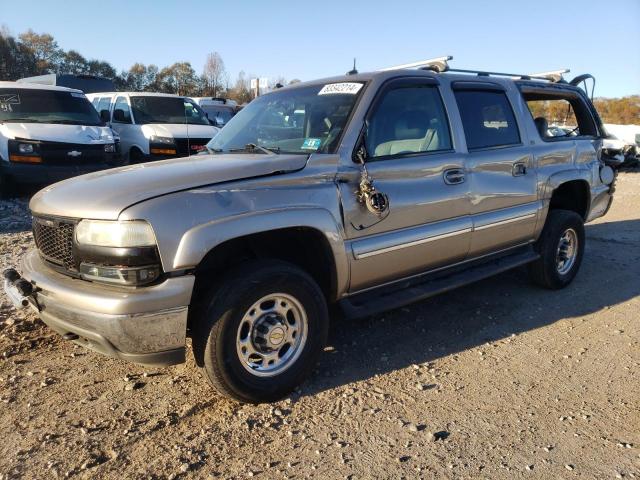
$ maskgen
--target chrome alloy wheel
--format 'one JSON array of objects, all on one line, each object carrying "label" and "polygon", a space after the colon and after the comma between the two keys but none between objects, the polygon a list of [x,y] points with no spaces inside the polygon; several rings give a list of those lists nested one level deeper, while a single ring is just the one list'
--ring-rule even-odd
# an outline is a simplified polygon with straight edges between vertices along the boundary
[{"label": "chrome alloy wheel", "polygon": [[244,315],[238,329],[236,339],[236,350],[241,363],[245,369],[254,375],[262,377],[274,376],[281,373],[292,365],[298,358],[303,350],[307,338],[308,326],[307,314],[301,303],[291,295],[283,293],[272,293],[255,302]]},{"label": "chrome alloy wheel", "polygon": [[562,235],[559,242],[556,255],[556,267],[559,274],[563,275],[569,272],[575,263],[578,253],[578,236],[575,230],[569,227]]}]

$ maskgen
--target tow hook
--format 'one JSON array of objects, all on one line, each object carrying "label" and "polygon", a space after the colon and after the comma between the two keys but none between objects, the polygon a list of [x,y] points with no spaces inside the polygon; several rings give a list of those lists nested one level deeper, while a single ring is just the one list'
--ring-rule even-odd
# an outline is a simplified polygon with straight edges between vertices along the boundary
[{"label": "tow hook", "polygon": [[29,305],[29,297],[31,297],[35,291],[33,284],[20,276],[20,275],[14,268],[10,268],[3,271],[4,285],[4,290],[14,306],[18,309],[24,308]]}]

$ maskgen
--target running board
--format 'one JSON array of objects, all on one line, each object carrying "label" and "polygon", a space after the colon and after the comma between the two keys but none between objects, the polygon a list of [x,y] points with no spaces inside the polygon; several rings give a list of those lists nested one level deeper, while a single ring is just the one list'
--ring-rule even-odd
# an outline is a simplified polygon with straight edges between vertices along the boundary
[{"label": "running board", "polygon": [[479,262],[459,268],[440,271],[434,274],[426,274],[417,280],[401,282],[399,286],[384,286],[340,300],[339,304],[347,318],[360,318],[395,309],[487,278],[506,271],[529,263],[538,259],[540,255],[528,246],[524,251]]}]

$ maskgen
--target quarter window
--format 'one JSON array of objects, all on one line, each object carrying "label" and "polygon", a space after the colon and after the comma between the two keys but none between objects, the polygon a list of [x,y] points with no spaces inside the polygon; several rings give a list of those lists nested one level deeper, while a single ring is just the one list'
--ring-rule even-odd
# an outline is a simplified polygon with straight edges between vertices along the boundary
[{"label": "quarter window", "polygon": [[455,90],[455,96],[462,119],[468,150],[513,145],[520,143],[520,136],[514,114],[505,93],[497,91],[471,90]]},{"label": "quarter window", "polygon": [[451,149],[451,141],[448,123],[442,100],[438,91],[437,87],[429,85],[417,85],[413,84],[392,89],[386,92],[370,118],[366,141],[367,154],[373,158],[447,150]]}]

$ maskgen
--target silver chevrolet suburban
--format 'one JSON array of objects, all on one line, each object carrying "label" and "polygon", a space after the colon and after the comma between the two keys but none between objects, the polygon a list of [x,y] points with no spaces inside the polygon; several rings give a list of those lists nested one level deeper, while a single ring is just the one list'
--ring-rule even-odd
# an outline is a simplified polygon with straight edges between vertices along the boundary
[{"label": "silver chevrolet suburban", "polygon": [[[190,336],[196,361],[214,387],[227,396],[245,402],[272,401],[290,392],[312,369],[327,339],[329,308],[347,317],[361,317],[402,306],[525,264],[534,283],[553,290],[567,286],[577,274],[585,248],[584,223],[604,215],[611,204],[615,174],[601,148],[602,124],[586,92],[558,74],[518,75],[450,69],[447,57],[364,74],[357,73],[289,86],[259,97],[237,114],[200,155],[123,167],[76,177],[43,189],[30,202],[36,248],[27,254],[18,268],[4,271],[4,289],[17,306],[33,308],[44,322],[66,339],[105,354],[143,364],[168,365],[185,362],[186,339]],[[566,135],[549,136],[549,123],[568,125]],[[567,108],[548,108],[556,101]],[[549,117],[563,111],[563,119]]]}]

